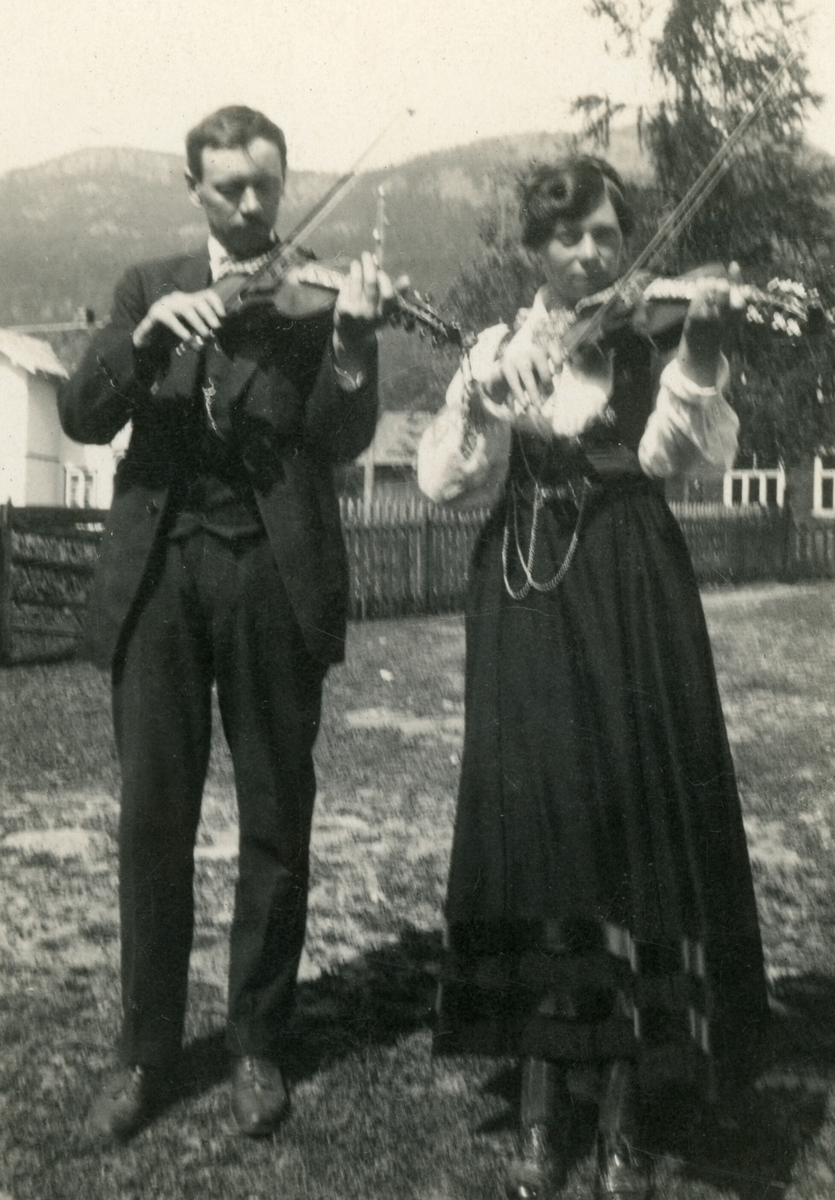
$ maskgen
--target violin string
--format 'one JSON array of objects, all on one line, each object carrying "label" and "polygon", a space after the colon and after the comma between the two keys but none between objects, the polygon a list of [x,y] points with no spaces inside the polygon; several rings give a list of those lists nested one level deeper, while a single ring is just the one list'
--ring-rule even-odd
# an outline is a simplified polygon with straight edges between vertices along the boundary
[{"label": "violin string", "polygon": [[719,148],[679,203],[660,225],[656,233],[618,282],[614,292],[592,317],[586,330],[579,340],[577,345],[593,340],[602,329],[606,318],[621,298],[638,274],[659,251],[671,243],[704,203],[718,184],[730,165],[730,154],[752,123],[759,115],[776,89],[779,80],[791,63],[800,53],[799,49],[789,50],[785,55],[750,109]]}]

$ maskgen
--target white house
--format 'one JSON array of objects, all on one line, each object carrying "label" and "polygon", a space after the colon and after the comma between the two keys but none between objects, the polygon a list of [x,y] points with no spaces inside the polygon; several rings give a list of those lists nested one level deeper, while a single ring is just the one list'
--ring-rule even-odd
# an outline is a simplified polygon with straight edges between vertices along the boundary
[{"label": "white house", "polygon": [[364,477],[364,497],[369,503],[374,495],[379,498],[412,494],[419,497],[416,481],[417,447],[423,432],[434,416],[431,412],[416,411],[384,411],[379,418],[372,443],[356,460],[356,465],[362,469]]},{"label": "white house", "polygon": [[31,505],[108,508],[112,499],[114,470],[127,436],[122,435],[110,446],[86,446],[72,441],[61,430],[57,414],[56,395],[59,381],[67,377],[67,372],[47,342],[12,330],[0,329],[0,504],[10,501],[18,508]]}]

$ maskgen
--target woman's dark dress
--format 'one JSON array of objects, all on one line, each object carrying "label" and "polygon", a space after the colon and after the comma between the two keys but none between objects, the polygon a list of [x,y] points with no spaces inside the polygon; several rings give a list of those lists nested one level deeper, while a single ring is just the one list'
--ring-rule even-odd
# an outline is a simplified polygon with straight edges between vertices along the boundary
[{"label": "woman's dark dress", "polygon": [[[684,540],[658,485],[641,474],[635,453],[651,409],[654,392],[649,348],[631,334],[617,347],[612,424],[601,425],[578,446],[515,435],[506,494],[479,537],[472,564],[467,613],[466,732],[446,909],[449,951],[439,1004],[437,1051],[525,1055],[577,1062],[636,1057],[648,1079],[700,1081],[710,1095],[723,1083],[737,1083],[754,1062],[753,1047],[767,1010],[761,943],[740,806],[700,598]],[[549,486],[570,481],[579,496],[582,476],[592,480],[574,556],[558,588],[514,601],[504,585],[502,549],[509,504],[508,577],[516,590],[524,583],[513,527],[514,502],[522,555],[528,551],[534,476]],[[550,580],[565,557],[578,517],[571,498],[549,500],[541,514],[533,577]]]}]

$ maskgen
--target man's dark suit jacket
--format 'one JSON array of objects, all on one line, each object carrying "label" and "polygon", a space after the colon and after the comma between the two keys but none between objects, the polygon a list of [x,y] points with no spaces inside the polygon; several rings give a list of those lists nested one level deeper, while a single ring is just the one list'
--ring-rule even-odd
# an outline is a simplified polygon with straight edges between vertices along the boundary
[{"label": "man's dark suit jacket", "polygon": [[[332,476],[333,464],[355,458],[372,440],[377,414],[376,368],[358,391],[346,394],[338,385],[332,361],[332,313],[295,323],[271,316],[268,337],[231,346],[212,375],[218,402],[227,412],[284,585],[310,652],[326,663],[343,658],[347,602],[347,564]],[[160,338],[151,348],[137,352],[131,343],[134,329],[157,299],[173,291],[197,291],[210,285],[208,252],[150,263],[129,269],[116,288],[110,323],[95,335],[75,376],[59,390],[60,423],[71,438],[84,443],[108,443],[129,420],[133,422],[129,447],[117,470],[113,503],[104,533],[82,652],[105,670],[117,662],[165,526],[170,495],[193,467],[195,406],[201,405],[197,353],[173,354],[173,340]]]}]

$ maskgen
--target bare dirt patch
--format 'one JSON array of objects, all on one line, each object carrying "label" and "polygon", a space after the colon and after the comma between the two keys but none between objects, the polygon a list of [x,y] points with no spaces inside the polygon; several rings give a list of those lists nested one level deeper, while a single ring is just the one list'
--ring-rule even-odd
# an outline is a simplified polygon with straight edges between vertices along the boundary
[{"label": "bare dirt patch", "polygon": [[[85,1140],[81,1118],[100,1072],[110,1061],[118,1023],[118,929],[115,872],[118,779],[112,750],[106,680],[86,667],[18,668],[0,674],[0,704],[4,705],[0,767],[0,1200],[86,1200],[169,1197],[343,1200],[479,1200],[496,1194],[497,1166],[511,1143],[514,1080],[494,1064],[467,1058],[440,1063],[430,1056],[430,1028],[463,720],[463,623],[456,618],[358,624],[351,631],[348,663],[330,674],[317,758],[320,787],[313,831],[309,934],[302,968],[291,1075],[295,1111],[279,1137],[265,1144],[243,1143],[230,1132],[223,1032],[229,927],[237,862],[237,829],[230,763],[216,738],[196,852],[197,914],[184,1071],[170,1107],[127,1148],[103,1152]],[[705,602],[743,800],[778,1025],[770,1064],[739,1112],[717,1129],[682,1121],[658,1143],[659,1193],[667,1200],[829,1200],[835,1177],[835,1126],[828,1099],[835,1091],[835,897],[832,884],[835,813],[835,638],[835,585],[708,591]],[[591,1186],[590,1132],[582,1124],[567,1195],[586,1196]]]}]

